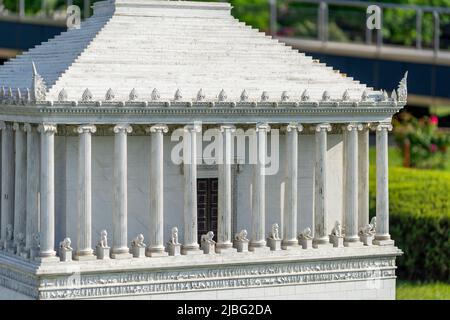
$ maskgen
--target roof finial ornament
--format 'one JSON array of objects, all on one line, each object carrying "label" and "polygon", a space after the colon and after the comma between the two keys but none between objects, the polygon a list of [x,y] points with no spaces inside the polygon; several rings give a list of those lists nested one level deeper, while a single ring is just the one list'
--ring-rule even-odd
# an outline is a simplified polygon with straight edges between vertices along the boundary
[{"label": "roof finial ornament", "polygon": [[205,96],[206,97],[203,91],[203,89],[200,89],[198,93],[197,94],[197,101],[200,101],[198,102],[205,100]]},{"label": "roof finial ornament", "polygon": [[281,97],[281,101],[284,102],[285,102],[289,101],[290,97],[288,92],[287,91],[283,91]]},{"label": "roof finial ornament", "polygon": [[8,92],[8,100],[12,103],[14,100],[14,96],[13,91],[11,87],[9,87]]},{"label": "roof finial ornament", "polygon": [[115,98],[115,94],[113,90],[111,89],[113,88],[109,88],[107,92],[106,93],[105,97],[105,101],[113,101]]},{"label": "roof finial ornament", "polygon": [[348,90],[345,90],[344,94],[343,92],[342,100],[345,101],[349,101],[350,99],[350,95]]},{"label": "roof finial ornament", "polygon": [[136,101],[138,99],[138,95],[136,90],[137,89],[133,88],[129,95],[129,101]]},{"label": "roof finial ornament", "polygon": [[240,98],[241,102],[245,102],[248,101],[249,97],[247,91],[244,89],[241,94]]},{"label": "roof finial ornament", "polygon": [[408,93],[407,86],[408,71],[407,70],[402,80],[400,81],[397,92],[398,94],[398,101],[402,102],[406,102]]},{"label": "roof finial ornament", "polygon": [[301,100],[305,102],[310,100],[310,96],[308,91],[309,90],[305,89],[302,94],[301,99]]},{"label": "roof finial ornament", "polygon": [[4,100],[5,98],[6,100],[6,91],[4,86],[2,86],[0,90],[0,102]]},{"label": "roof finial ornament", "polygon": [[31,102],[31,95],[29,87],[28,89],[27,87],[26,92],[25,101],[27,104]]},{"label": "roof finial ornament", "polygon": [[323,92],[322,99],[322,101],[329,101],[331,97],[330,96],[329,92],[326,90]]},{"label": "roof finial ornament", "polygon": [[397,100],[397,94],[395,89],[394,89],[391,94],[391,99],[396,102]]},{"label": "roof finial ornament", "polygon": [[174,100],[176,101],[180,101],[183,97],[180,89],[177,89],[174,96]]},{"label": "roof finial ornament", "polygon": [[364,90],[362,94],[361,99],[363,101],[367,101],[368,99],[368,94],[366,90]]},{"label": "roof finial ornament", "polygon": [[155,88],[154,88],[151,94],[151,100],[156,101],[158,101],[160,99],[160,95],[157,89]]},{"label": "roof finial ornament", "polygon": [[32,61],[32,67],[33,71],[32,78],[31,97],[33,101],[45,101],[47,88],[43,79],[38,73],[34,61]]},{"label": "roof finial ornament", "polygon": [[82,95],[82,102],[91,102],[93,100],[93,96],[91,92],[88,88],[86,88]]},{"label": "roof finial ornament", "polygon": [[17,87],[15,99],[17,104],[19,104],[22,100],[22,94],[19,87],[18,89]]},{"label": "roof finial ornament", "polygon": [[269,95],[267,91],[263,91],[261,97],[261,101],[264,102],[268,101],[269,99]]},{"label": "roof finial ornament", "polygon": [[387,92],[384,90],[382,90],[382,93],[380,97],[380,101],[384,101],[388,100],[389,97],[388,96]]},{"label": "roof finial ornament", "polygon": [[59,92],[58,97],[58,101],[60,102],[67,101],[68,97],[68,95],[65,89],[64,88]]},{"label": "roof finial ornament", "polygon": [[218,96],[218,100],[219,102],[223,102],[227,100],[227,95],[225,91],[223,90],[225,89],[222,89],[219,94]]}]

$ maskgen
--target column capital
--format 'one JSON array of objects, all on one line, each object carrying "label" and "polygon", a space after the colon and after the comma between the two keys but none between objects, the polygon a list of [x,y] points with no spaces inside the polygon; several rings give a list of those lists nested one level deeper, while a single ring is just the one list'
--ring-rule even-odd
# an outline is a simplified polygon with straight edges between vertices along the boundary
[{"label": "column capital", "polygon": [[11,124],[4,121],[0,121],[0,130],[12,129],[12,125]]},{"label": "column capital", "polygon": [[130,133],[134,130],[133,129],[130,124],[118,124],[113,127],[113,132],[116,134],[124,132],[125,133]]},{"label": "column capital", "polygon": [[157,124],[150,127],[146,128],[146,132],[149,133],[168,133],[169,130],[167,125],[163,124]]},{"label": "column capital", "polygon": [[293,122],[286,125],[285,130],[288,132],[295,131],[302,132],[304,128],[302,127],[304,126],[299,123],[295,122]]},{"label": "column capital", "polygon": [[332,126],[328,123],[320,123],[322,124],[317,124],[315,130],[317,132],[325,131],[330,132],[332,130]]},{"label": "column capital", "polygon": [[38,131],[41,133],[56,133],[57,131],[57,126],[54,124],[40,124],[38,128]]},{"label": "column capital", "polygon": [[392,131],[393,129],[393,127],[391,123],[381,123],[377,124],[373,124],[371,128],[377,131]]},{"label": "column capital", "polygon": [[348,132],[355,131],[362,131],[363,129],[363,125],[358,123],[350,123],[345,125],[341,128],[345,131],[350,131]]},{"label": "column capital", "polygon": [[233,125],[221,125],[219,128],[220,132],[231,131],[229,132],[234,133],[236,131],[236,127]]},{"label": "column capital", "polygon": [[195,132],[199,133],[203,130],[202,129],[201,125],[197,124],[192,124],[184,126],[184,131],[187,132]]},{"label": "column capital", "polygon": [[13,125],[13,127],[12,127],[14,131],[24,130],[25,132],[24,126],[17,122],[14,122]]},{"label": "column capital", "polygon": [[74,129],[75,133],[81,134],[84,133],[96,133],[97,129],[95,125],[81,125]]},{"label": "column capital", "polygon": [[256,132],[262,131],[263,132],[269,132],[271,129],[270,125],[267,123],[257,123],[256,126]]},{"label": "column capital", "polygon": [[32,132],[35,128],[32,124],[28,123],[25,123],[23,126],[23,130],[26,132]]}]

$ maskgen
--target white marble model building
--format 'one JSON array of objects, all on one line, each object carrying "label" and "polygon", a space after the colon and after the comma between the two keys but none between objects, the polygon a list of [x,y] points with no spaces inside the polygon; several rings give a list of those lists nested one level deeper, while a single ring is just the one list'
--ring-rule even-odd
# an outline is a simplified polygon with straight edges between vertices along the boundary
[{"label": "white marble model building", "polygon": [[[1,193],[0,246],[0,298],[45,299],[264,299],[395,299],[395,258],[401,253],[389,236],[387,139],[392,116],[407,103],[406,75],[392,95],[366,86],[232,18],[230,4],[182,1],[110,0],[95,3],[93,16],[80,25],[30,50],[0,67]],[[369,132],[375,129],[377,138],[376,219],[369,220]],[[220,141],[220,148],[210,153],[212,142]],[[239,142],[247,147],[241,153],[236,146]]]}]

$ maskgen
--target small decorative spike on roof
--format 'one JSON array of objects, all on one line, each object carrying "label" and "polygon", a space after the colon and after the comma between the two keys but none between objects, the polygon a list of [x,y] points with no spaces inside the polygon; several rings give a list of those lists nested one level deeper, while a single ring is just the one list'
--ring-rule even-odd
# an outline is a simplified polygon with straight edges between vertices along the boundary
[{"label": "small decorative spike on roof", "polygon": [[180,101],[183,97],[180,89],[177,89],[174,96],[174,100],[176,101]]},{"label": "small decorative spike on roof", "polygon": [[364,90],[362,94],[361,99],[363,101],[367,101],[368,99],[368,94],[366,90]]},{"label": "small decorative spike on roof", "polygon": [[407,70],[402,80],[400,81],[397,92],[398,94],[398,101],[402,102],[406,102],[407,100],[408,91],[407,86],[407,82],[408,72]]},{"label": "small decorative spike on roof", "polygon": [[93,100],[93,96],[90,90],[88,88],[86,89],[85,90],[82,95],[82,102],[91,102]]},{"label": "small decorative spike on roof", "polygon": [[261,97],[261,101],[264,102],[269,100],[269,95],[267,91],[263,91]]},{"label": "small decorative spike on roof", "polygon": [[9,87],[8,92],[8,99],[11,103],[14,99],[13,91],[11,87]]},{"label": "small decorative spike on roof", "polygon": [[18,89],[17,87],[15,99],[17,103],[20,103],[22,100],[22,94],[19,87]]},{"label": "small decorative spike on roof", "polygon": [[388,96],[387,92],[384,90],[382,90],[382,93],[380,97],[381,101],[385,101],[388,100],[389,97]]},{"label": "small decorative spike on roof", "polygon": [[151,94],[151,100],[156,101],[158,101],[160,99],[160,95],[157,89],[155,88],[154,88]]},{"label": "small decorative spike on roof", "polygon": [[47,88],[43,79],[38,73],[34,62],[32,62],[32,67],[33,71],[32,78],[31,97],[33,101],[45,101]]},{"label": "small decorative spike on roof", "polygon": [[289,101],[290,97],[287,91],[283,91],[283,92],[281,96],[281,101],[284,102]]},{"label": "small decorative spike on roof", "polygon": [[325,90],[323,93],[322,97],[322,101],[329,101],[331,97],[330,96],[329,92]]},{"label": "small decorative spike on roof", "polygon": [[0,90],[0,101],[3,101],[6,97],[6,91],[3,85]]},{"label": "small decorative spike on roof", "polygon": [[30,90],[28,87],[26,90],[26,95],[25,99],[26,103],[30,103],[31,101],[31,95]]},{"label": "small decorative spike on roof", "polygon": [[310,97],[309,93],[308,93],[307,89],[305,89],[302,94],[301,99],[303,101],[309,101]]},{"label": "small decorative spike on roof", "polygon": [[113,101],[115,98],[115,94],[113,90],[111,89],[113,88],[109,88],[105,95],[105,101]]},{"label": "small decorative spike on roof", "polygon": [[205,95],[203,91],[203,89],[202,90],[201,88],[197,94],[197,101],[204,101],[206,96]]},{"label": "small decorative spike on roof", "polygon": [[60,102],[67,101],[68,97],[68,95],[65,89],[64,88],[59,92],[58,97],[58,101]]},{"label": "small decorative spike on roof", "polygon": [[248,101],[249,97],[247,91],[244,89],[241,94],[240,98],[241,102],[245,102]]},{"label": "small decorative spike on roof", "polygon": [[397,94],[395,89],[394,89],[391,94],[391,98],[393,101],[397,101]]},{"label": "small decorative spike on roof", "polygon": [[227,100],[227,95],[225,91],[223,90],[225,89],[222,89],[219,94],[218,96],[218,100],[219,102],[223,102]]},{"label": "small decorative spike on roof", "polygon": [[342,100],[345,101],[349,101],[350,99],[350,95],[348,90],[345,90],[344,94],[343,92]]},{"label": "small decorative spike on roof", "polygon": [[132,101],[136,101],[138,99],[138,95],[136,90],[137,89],[133,88],[129,95],[129,100]]}]

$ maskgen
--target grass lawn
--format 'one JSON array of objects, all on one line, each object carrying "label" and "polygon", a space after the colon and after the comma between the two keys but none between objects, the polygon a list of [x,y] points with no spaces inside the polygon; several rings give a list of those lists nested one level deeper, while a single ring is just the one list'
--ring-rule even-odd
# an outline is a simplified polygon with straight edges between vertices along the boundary
[{"label": "grass lawn", "polygon": [[397,283],[397,292],[396,296],[397,300],[450,300],[450,284],[442,283],[422,283],[408,282],[399,280]]}]

